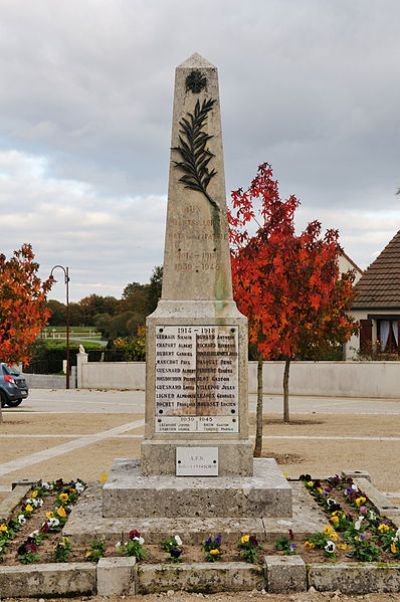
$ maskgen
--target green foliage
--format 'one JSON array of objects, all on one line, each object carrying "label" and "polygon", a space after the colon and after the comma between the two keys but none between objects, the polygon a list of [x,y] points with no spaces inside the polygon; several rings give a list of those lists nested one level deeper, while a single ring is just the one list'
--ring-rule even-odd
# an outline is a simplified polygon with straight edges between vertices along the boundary
[{"label": "green foliage", "polygon": [[182,541],[179,535],[174,535],[176,536],[171,536],[165,540],[161,544],[161,548],[167,552],[169,560],[176,563],[181,562],[183,552]]},{"label": "green foliage", "polygon": [[363,540],[361,537],[353,539],[353,557],[362,562],[370,562],[378,560],[380,556],[380,549],[371,541],[367,539]]},{"label": "green foliage", "polygon": [[257,539],[254,535],[249,535],[247,534],[242,536],[240,540],[238,545],[240,552],[240,554],[245,561],[251,563],[255,563],[258,559],[259,549],[259,545]]},{"label": "green foliage", "polygon": [[105,555],[105,541],[96,539],[91,542],[88,550],[85,554],[85,558],[87,561],[96,562]]},{"label": "green foliage", "polygon": [[113,357],[117,357],[121,361],[145,361],[145,337],[119,337],[113,341],[110,353],[107,354],[107,359],[111,359]]},{"label": "green foliage", "polygon": [[57,544],[56,549],[54,555],[54,562],[67,562],[68,558],[72,551],[72,547],[70,542],[67,537],[63,537]]},{"label": "green foliage", "polygon": [[[37,339],[33,344],[31,350],[32,354],[32,358],[29,364],[25,369],[26,373],[49,374],[56,374],[62,372],[62,368],[63,362],[66,358],[66,340]],[[85,341],[84,346],[87,351],[95,352],[97,355],[96,359],[99,361],[103,348],[99,343],[95,342],[86,343]],[[70,347],[70,365],[76,365],[76,356],[79,351],[78,343],[74,343]]]},{"label": "green foliage", "polygon": [[276,550],[284,552],[285,555],[292,555],[296,554],[296,545],[291,542],[289,538],[285,536],[280,536],[275,542],[275,548]]}]

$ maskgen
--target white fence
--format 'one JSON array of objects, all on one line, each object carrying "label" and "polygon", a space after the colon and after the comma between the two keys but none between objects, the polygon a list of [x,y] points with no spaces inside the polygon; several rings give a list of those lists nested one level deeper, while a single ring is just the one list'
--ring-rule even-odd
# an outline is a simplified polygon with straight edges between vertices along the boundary
[{"label": "white fence", "polygon": [[[354,397],[387,398],[400,399],[400,362],[292,362],[290,373],[290,393],[295,395]],[[145,390],[145,362],[87,362],[87,354],[81,353],[78,356],[78,388],[123,389],[132,389]],[[264,362],[264,393],[278,394],[282,392],[282,385],[284,362]],[[249,393],[255,393],[257,381],[257,367],[256,362],[249,362]]]}]

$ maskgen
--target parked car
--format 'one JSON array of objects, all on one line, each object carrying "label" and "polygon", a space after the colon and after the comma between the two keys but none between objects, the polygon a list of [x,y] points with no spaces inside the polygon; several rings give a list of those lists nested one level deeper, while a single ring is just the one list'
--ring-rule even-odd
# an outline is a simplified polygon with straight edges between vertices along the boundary
[{"label": "parked car", "polygon": [[9,366],[5,363],[0,363],[0,390],[1,406],[17,407],[21,404],[22,400],[28,396],[28,387],[25,378],[20,373],[18,369],[14,366]]}]

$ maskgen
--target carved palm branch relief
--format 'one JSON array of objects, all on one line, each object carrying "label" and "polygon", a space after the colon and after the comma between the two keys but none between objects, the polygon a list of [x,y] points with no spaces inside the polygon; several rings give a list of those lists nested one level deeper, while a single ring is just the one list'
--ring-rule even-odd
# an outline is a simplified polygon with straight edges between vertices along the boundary
[{"label": "carved palm branch relief", "polygon": [[214,99],[205,99],[201,105],[198,99],[192,114],[188,112],[186,117],[183,117],[179,123],[180,127],[179,146],[172,149],[179,153],[182,161],[174,161],[175,166],[185,173],[179,180],[185,185],[185,188],[201,192],[215,209],[220,210],[219,206],[215,200],[211,198],[207,191],[208,184],[217,173],[215,169],[210,169],[209,164],[214,155],[207,146],[208,142],[213,136],[207,134],[204,130],[208,115],[215,103]]}]

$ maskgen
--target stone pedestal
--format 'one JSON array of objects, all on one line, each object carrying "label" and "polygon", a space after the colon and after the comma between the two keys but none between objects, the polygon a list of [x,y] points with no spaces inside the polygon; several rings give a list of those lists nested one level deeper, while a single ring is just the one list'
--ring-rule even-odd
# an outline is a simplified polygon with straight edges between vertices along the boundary
[{"label": "stone pedestal", "polygon": [[117,461],[103,490],[103,516],[162,520],[168,518],[213,520],[216,516],[226,520],[265,517],[292,517],[292,490],[273,460],[253,460],[248,428],[247,358],[248,354],[247,319],[240,314],[233,300],[217,69],[196,53],[176,69],[162,294],[156,310],[146,320],[146,401],[145,434],[141,449],[141,463],[133,461]]},{"label": "stone pedestal", "polygon": [[102,513],[104,517],[158,518],[181,518],[200,517],[204,519],[219,517],[247,517],[251,518],[266,517],[271,518],[278,517],[292,517],[292,489],[273,459],[254,459],[254,477],[190,477],[160,476],[146,477],[142,476],[139,462],[134,460],[120,459],[115,461],[108,480],[103,489],[103,506]]}]

